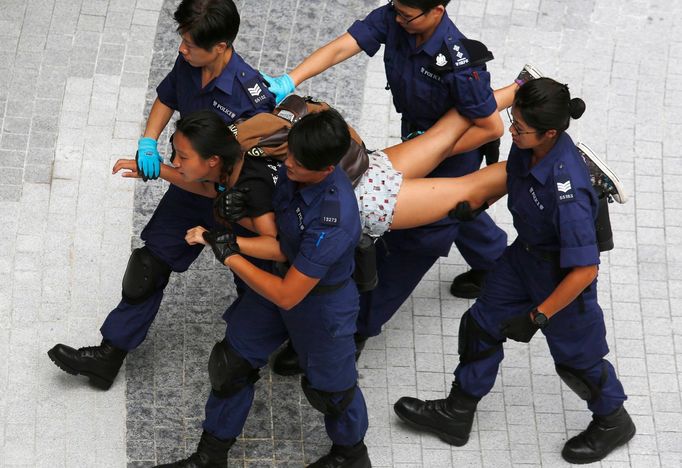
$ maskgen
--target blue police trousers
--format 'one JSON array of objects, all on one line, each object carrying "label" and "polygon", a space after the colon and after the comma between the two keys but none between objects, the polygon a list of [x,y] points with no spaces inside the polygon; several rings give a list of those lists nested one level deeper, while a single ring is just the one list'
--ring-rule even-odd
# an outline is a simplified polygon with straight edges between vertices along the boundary
[{"label": "blue police trousers", "polygon": [[[174,272],[185,272],[202,251],[204,245],[188,245],[184,239],[188,229],[198,226],[203,226],[209,230],[220,225],[214,220],[212,208],[213,199],[194,194],[171,184],[141,234],[147,248],[159,259],[169,265]],[[130,304],[123,300],[109,313],[100,330],[104,338],[111,342],[117,348],[130,351],[139,346],[144,340],[158,312],[162,300],[166,281],[159,281],[157,288],[152,295],[139,304]],[[247,287],[239,278],[235,277],[238,295]],[[240,235],[253,235],[236,224],[235,231]],[[266,267],[269,263],[265,261],[259,261],[249,258],[259,266]]]},{"label": "blue police trousers", "polygon": [[[254,369],[266,366],[269,355],[290,337],[299,357],[299,363],[312,387],[326,392],[341,392],[354,386],[357,382],[354,334],[358,308],[356,286],[350,281],[345,287],[330,294],[310,295],[290,311],[280,309],[253,291],[248,290],[229,307],[224,316],[227,323],[225,338],[234,351],[249,362]],[[206,414],[203,426],[206,431],[221,439],[235,438],[241,433],[254,398],[254,384],[249,384],[228,398],[219,398],[212,391],[205,406]],[[326,430],[333,443],[341,445],[353,445],[363,439],[368,426],[367,408],[361,391],[358,387],[350,403],[339,417],[324,416]]]},{"label": "blue police trousers", "polygon": [[[495,346],[490,338],[502,342],[505,338],[500,331],[502,321],[521,314],[527,314],[550,295],[566,274],[554,262],[540,258],[524,249],[522,243],[517,240],[507,250],[488,277],[481,296],[469,310],[470,316],[490,337],[486,340],[479,336],[459,337],[466,342],[466,349],[469,354],[485,353]],[[607,415],[619,408],[627,398],[611,364],[603,358],[609,351],[607,343],[603,313],[597,301],[596,280],[574,301],[551,318],[542,332],[545,336],[554,362],[580,371],[596,387],[601,387],[601,395],[588,401],[588,408],[596,415]],[[504,355],[500,345],[495,352],[481,359],[459,364],[454,373],[460,389],[466,393],[479,398],[487,394],[493,387],[500,363]]]}]

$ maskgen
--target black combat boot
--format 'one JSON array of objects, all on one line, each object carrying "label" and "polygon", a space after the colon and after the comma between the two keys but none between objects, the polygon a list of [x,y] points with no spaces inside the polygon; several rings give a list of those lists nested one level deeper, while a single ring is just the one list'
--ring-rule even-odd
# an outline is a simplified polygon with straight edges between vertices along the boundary
[{"label": "black combat boot", "polygon": [[62,370],[73,375],[83,375],[88,377],[91,384],[96,387],[105,390],[110,388],[122,365],[127,353],[126,351],[116,348],[107,340],[103,340],[100,346],[83,347],[76,350],[63,344],[58,344],[48,351],[49,358]]},{"label": "black combat boot", "polygon": [[[303,370],[299,367],[298,355],[293,346],[290,339],[283,349],[278,353],[273,361],[272,368],[273,372],[279,375],[286,376],[290,376],[303,373]],[[356,333],[354,336],[356,347],[355,359],[358,360],[364,347],[368,337],[357,334]]]},{"label": "black combat boot", "polygon": [[307,467],[309,468],[371,468],[371,463],[366,446],[362,440],[353,446],[345,446],[333,444],[329,453]]},{"label": "black combat boot", "polygon": [[394,405],[394,410],[401,420],[418,429],[433,432],[440,438],[451,445],[462,446],[467,443],[473,422],[474,416],[479,399],[466,394],[460,390],[457,384],[453,383],[452,390],[446,399],[424,401],[410,397],[402,397]]},{"label": "black combat boot", "polygon": [[622,406],[609,415],[603,416],[594,415],[586,430],[566,442],[562,451],[562,457],[571,464],[583,464],[592,463],[603,459],[616,448],[626,443],[635,435],[636,427],[626,410]]},{"label": "black combat boot", "polygon": [[235,438],[224,440],[219,439],[204,431],[199,442],[196,452],[192,454],[189,458],[168,464],[158,465],[154,468],[227,468],[228,464],[228,452],[236,440]]},{"label": "black combat boot", "polygon": [[472,269],[455,277],[452,282],[450,289],[451,294],[456,297],[468,299],[474,299],[480,296],[487,270]]}]

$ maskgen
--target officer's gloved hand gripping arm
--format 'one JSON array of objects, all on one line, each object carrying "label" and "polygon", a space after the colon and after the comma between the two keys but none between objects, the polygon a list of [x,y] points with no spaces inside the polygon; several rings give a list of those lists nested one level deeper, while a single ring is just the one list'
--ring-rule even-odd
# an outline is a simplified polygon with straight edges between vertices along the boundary
[{"label": "officer's gloved hand gripping arm", "polygon": [[538,313],[544,315],[548,320],[572,302],[594,281],[598,273],[597,265],[574,267],[544,301],[527,314],[511,318],[503,323],[501,331],[503,335],[516,341],[529,342],[533,335],[540,327],[536,317]]},{"label": "officer's gloved hand gripping arm", "polygon": [[269,84],[269,90],[275,95],[277,104],[282,101],[287,95],[293,93],[296,87],[306,80],[359,53],[361,49],[353,37],[347,33],[344,34],[315,51],[289,73],[276,77],[272,77],[262,73],[263,77]]},{"label": "officer's gloved hand gripping arm", "polygon": [[282,253],[279,247],[279,243],[273,236],[263,236],[246,238],[236,236],[226,229],[213,231],[208,231],[200,226],[189,230],[185,238],[190,245],[199,243],[211,246],[217,260],[230,268],[233,272],[239,276],[255,291],[281,308],[288,310],[295,306],[306,297],[311,290],[317,285],[319,279],[306,276],[298,271],[295,267],[290,267],[284,279],[260,269],[243,257],[240,253],[260,258],[278,261],[286,261],[286,257]]},{"label": "officer's gloved hand gripping arm", "polygon": [[169,107],[164,104],[157,98],[153,103],[147,123],[144,134],[138,141],[138,149],[136,155],[137,166],[140,175],[144,181],[156,179],[160,176],[161,170],[161,164],[163,160],[158,151],[157,146],[157,142],[158,138],[169,121],[174,111]]}]

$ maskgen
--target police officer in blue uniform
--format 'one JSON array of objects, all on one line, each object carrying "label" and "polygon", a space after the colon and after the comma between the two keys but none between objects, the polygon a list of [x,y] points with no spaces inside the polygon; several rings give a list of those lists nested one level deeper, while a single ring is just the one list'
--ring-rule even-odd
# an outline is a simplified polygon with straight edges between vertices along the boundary
[{"label": "police officer in blue uniform", "polygon": [[[362,51],[372,56],[385,44],[384,59],[387,80],[396,110],[402,114],[402,137],[407,138],[429,128],[450,108],[456,108],[460,114],[471,119],[474,125],[458,142],[452,152],[458,156],[445,160],[429,177],[458,177],[480,169],[482,155],[474,149],[503,135],[503,127],[490,86],[490,77],[483,64],[493,57],[481,43],[466,39],[449,18],[445,9],[449,1],[435,0],[395,0],[373,11],[364,19],[355,22],[346,33],[313,53],[287,75],[275,78],[265,76],[278,100],[294,90],[295,85]],[[368,337],[378,335],[383,324],[389,320],[440,256],[448,256],[453,240],[472,270],[457,277],[451,289],[456,296],[472,298],[477,296],[485,273],[501,255],[506,246],[506,235],[486,213],[472,222],[461,223],[449,218],[420,228],[390,232],[384,236],[386,242],[378,247],[378,263],[379,283],[374,292],[363,294],[358,331],[360,344]],[[295,352],[289,347],[276,358],[273,368],[276,372],[286,374],[295,373]],[[387,257],[385,245],[392,254]]]},{"label": "police officer in blue uniform", "polygon": [[[235,52],[232,45],[239,29],[240,17],[232,0],[182,0],[174,14],[182,40],[178,57],[171,71],[157,87],[157,97],[152,106],[143,137],[139,139],[137,156],[138,170],[146,181],[159,178],[162,159],[157,150],[157,140],[176,110],[182,116],[199,109],[211,109],[228,124],[239,118],[270,111],[274,108],[274,98],[266,88],[260,75]],[[200,253],[202,246],[188,246],[184,240],[187,229],[200,224],[211,227],[216,225],[212,213],[212,200],[186,191],[171,184],[140,236],[146,242],[144,247],[133,250],[123,279],[122,300],[110,313],[101,328],[103,338],[102,345],[77,349],[61,344],[56,345],[47,353],[54,363],[66,372],[88,376],[92,384],[104,390],[111,386],[127,353],[142,343],[158,311],[170,273],[186,271]]]},{"label": "police officer in blue uniform", "polygon": [[[258,378],[258,369],[266,364],[270,353],[276,349],[290,336],[299,352],[300,365],[304,370],[302,385],[304,393],[313,407],[323,413],[327,432],[333,443],[330,453],[311,465],[315,467],[348,467],[367,468],[371,466],[363,439],[368,425],[366,405],[357,381],[354,335],[359,306],[357,289],[351,277],[354,269],[353,253],[361,234],[357,203],[350,181],[345,173],[335,166],[348,149],[351,140],[347,125],[337,112],[331,110],[305,116],[291,128],[288,138],[289,155],[280,171],[273,198],[278,237],[243,238],[225,230],[208,231],[200,226],[187,233],[187,243],[209,243],[218,259],[251,286],[226,312],[224,317],[228,325],[224,340],[216,344],[209,359],[209,372],[212,388],[206,407],[204,430],[197,451],[187,459],[167,466],[186,467],[226,467],[228,451],[242,430],[254,397],[254,383]],[[280,262],[272,274],[257,267],[242,256],[243,252]]]},{"label": "police officer in blue uniform", "polygon": [[597,278],[599,254],[594,225],[598,207],[598,200],[585,163],[566,131],[570,118],[579,118],[586,108],[581,99],[570,99],[568,87],[548,78],[540,78],[524,84],[516,95],[510,119],[513,143],[507,164],[508,204],[518,236],[489,275],[481,296],[462,317],[459,330],[459,363],[450,395],[445,399],[428,402],[405,396],[395,403],[394,410],[400,418],[418,429],[433,432],[450,444],[460,446],[467,443],[478,401],[492,389],[503,355],[502,344],[507,338],[527,343],[539,329],[545,335],[559,376],[585,402],[594,417],[586,430],[566,442],[561,455],[570,463],[589,463],[600,460],[633,437],[636,428],[622,404],[627,398],[612,366],[604,357],[608,352],[603,314],[597,300]]}]

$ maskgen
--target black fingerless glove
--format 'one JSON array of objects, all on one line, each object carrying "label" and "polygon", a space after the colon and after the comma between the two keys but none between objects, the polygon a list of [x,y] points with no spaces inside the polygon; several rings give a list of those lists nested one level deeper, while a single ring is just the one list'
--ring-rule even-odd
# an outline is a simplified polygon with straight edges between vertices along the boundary
[{"label": "black fingerless glove", "polygon": [[206,231],[202,234],[204,239],[211,247],[217,260],[224,264],[226,259],[231,256],[241,252],[237,243],[236,237],[232,231],[227,229],[217,229],[212,231]]},{"label": "black fingerless glove", "polygon": [[246,216],[246,210],[248,202],[248,196],[249,188],[235,188],[221,192],[214,202],[214,211],[216,215],[220,220],[232,223],[236,222]]},{"label": "black fingerless glove", "polygon": [[455,208],[448,213],[449,217],[463,222],[470,221],[474,220],[476,217],[489,208],[488,202],[484,202],[478,209],[472,210],[470,205],[468,201],[462,201],[457,204]]},{"label": "black fingerless glove", "polygon": [[501,333],[506,337],[512,340],[520,342],[528,343],[539,329],[539,327],[532,320],[529,313],[523,313],[523,314],[515,316],[501,323]]}]

